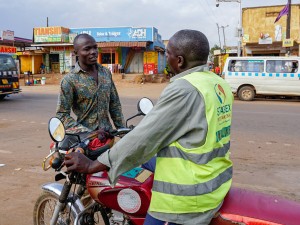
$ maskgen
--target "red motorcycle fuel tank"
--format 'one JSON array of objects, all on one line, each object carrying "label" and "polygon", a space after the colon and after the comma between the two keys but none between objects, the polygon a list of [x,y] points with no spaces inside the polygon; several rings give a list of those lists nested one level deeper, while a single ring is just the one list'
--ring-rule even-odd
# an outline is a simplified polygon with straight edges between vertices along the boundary
[{"label": "red motorcycle fuel tank", "polygon": [[236,187],[232,187],[227,195],[221,208],[219,211],[218,216],[211,221],[210,225],[220,225],[224,224],[228,225],[233,224],[256,225],[296,225],[300,224],[300,203],[293,201],[281,198],[281,197],[255,192],[250,190],[242,189]]},{"label": "red motorcycle fuel tank", "polygon": [[153,182],[153,174],[149,171],[139,167],[131,170],[121,175],[118,180],[117,184],[113,187],[111,187],[108,178],[107,172],[102,172],[94,174],[87,175],[86,185],[89,192],[92,198],[97,202],[107,207],[118,211],[134,217],[138,217],[145,218],[150,203],[151,195],[151,190]]}]

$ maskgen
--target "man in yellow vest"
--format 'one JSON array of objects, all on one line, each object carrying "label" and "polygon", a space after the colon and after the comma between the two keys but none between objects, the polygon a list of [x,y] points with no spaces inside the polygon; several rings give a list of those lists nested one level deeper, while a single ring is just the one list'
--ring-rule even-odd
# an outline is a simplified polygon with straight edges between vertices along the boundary
[{"label": "man in yellow vest", "polygon": [[85,173],[93,173],[107,169],[112,184],[116,183],[118,177],[123,173],[147,161],[157,153],[156,166],[150,207],[144,224],[185,224],[208,224],[221,206],[224,198],[230,188],[232,180],[232,163],[230,159],[230,135],[232,112],[233,96],[230,88],[224,80],[215,74],[209,71],[206,65],[209,52],[209,44],[205,35],[199,31],[191,30],[181,30],[174,34],[169,41],[166,54],[168,64],[172,72],[176,74],[161,95],[157,103],[136,128],[120,140],[108,151],[102,155],[95,161],[91,161],[81,154],[72,153],[66,156],[65,163],[69,171],[75,170]]}]

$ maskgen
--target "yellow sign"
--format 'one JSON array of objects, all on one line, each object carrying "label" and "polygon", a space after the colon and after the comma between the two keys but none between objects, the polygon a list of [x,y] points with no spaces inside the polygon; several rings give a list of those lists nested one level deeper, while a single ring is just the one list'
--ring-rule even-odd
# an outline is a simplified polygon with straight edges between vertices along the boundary
[{"label": "yellow sign", "polygon": [[34,42],[69,42],[69,28],[61,27],[57,26],[55,27],[40,27],[34,28]]},{"label": "yellow sign", "polygon": [[144,64],[148,64],[153,63],[157,65],[158,61],[158,52],[152,51],[148,51],[150,52],[144,52]]},{"label": "yellow sign", "polygon": [[284,39],[282,43],[282,47],[292,47],[294,44],[294,40],[292,39]]}]

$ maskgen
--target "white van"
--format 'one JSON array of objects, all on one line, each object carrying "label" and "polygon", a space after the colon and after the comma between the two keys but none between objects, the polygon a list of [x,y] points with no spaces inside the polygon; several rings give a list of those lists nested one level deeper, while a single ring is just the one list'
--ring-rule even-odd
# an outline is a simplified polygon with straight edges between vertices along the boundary
[{"label": "white van", "polygon": [[233,93],[234,93],[238,96],[240,100],[247,101],[251,101],[257,95],[263,95],[270,96],[274,95],[281,96],[300,96],[300,72],[299,63],[300,57],[228,57],[225,64],[222,75],[224,79],[228,82],[231,87]]}]

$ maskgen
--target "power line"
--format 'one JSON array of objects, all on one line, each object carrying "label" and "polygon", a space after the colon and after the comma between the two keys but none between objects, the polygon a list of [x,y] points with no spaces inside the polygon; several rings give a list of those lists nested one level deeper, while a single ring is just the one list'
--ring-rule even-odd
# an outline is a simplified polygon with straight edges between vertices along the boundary
[{"label": "power line", "polygon": [[217,18],[214,12],[214,11],[207,1],[208,0],[205,0],[205,1],[207,5],[211,11],[212,13],[208,15],[212,17],[213,17],[215,24],[217,22]]}]

